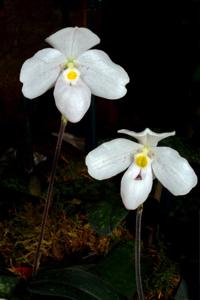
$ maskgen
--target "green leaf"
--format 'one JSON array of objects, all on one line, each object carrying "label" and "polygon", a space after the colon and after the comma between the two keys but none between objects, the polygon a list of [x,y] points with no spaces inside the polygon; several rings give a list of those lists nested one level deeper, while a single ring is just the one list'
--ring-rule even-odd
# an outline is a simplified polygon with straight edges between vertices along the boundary
[{"label": "green leaf", "polygon": [[182,280],[177,292],[175,298],[175,300],[189,300],[188,289],[185,281],[183,280]]},{"label": "green leaf", "polygon": [[33,294],[44,296],[59,297],[68,299],[73,300],[93,300],[94,298],[83,292],[67,284],[68,283],[64,284],[58,281],[48,280],[41,280],[39,281],[33,282],[29,288],[29,291]]},{"label": "green leaf", "polygon": [[5,297],[5,298],[11,295],[11,294],[19,281],[19,279],[13,276],[4,275],[0,275],[0,297]]},{"label": "green leaf", "polygon": [[132,241],[123,242],[114,247],[109,253],[94,269],[104,280],[109,282],[120,294],[130,298],[136,291],[136,287],[135,276],[133,256],[134,256],[134,245]]},{"label": "green leaf", "polygon": [[37,294],[49,296],[61,297],[74,300],[119,300],[118,294],[112,289],[112,287],[105,282],[99,277],[89,272],[77,267],[68,268],[44,271],[38,274],[37,278],[33,280],[29,288],[29,289],[33,294]]},{"label": "green leaf", "polygon": [[121,198],[119,197],[116,191],[112,191],[110,190],[104,195],[102,195],[105,200],[100,201],[96,203],[93,203],[92,206],[88,207],[88,218],[89,222],[97,233],[100,235],[107,235],[111,234],[112,230],[117,226],[124,220],[128,213],[128,212],[124,207],[122,204]]}]

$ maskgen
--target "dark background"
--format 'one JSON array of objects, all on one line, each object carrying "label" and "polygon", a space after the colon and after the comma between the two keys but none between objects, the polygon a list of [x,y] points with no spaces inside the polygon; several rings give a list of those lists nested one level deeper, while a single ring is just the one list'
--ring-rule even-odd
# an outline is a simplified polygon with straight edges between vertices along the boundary
[{"label": "dark background", "polygon": [[[0,62],[0,131],[3,143],[16,143],[20,138],[24,120],[24,103],[21,93],[21,85],[19,81],[19,74],[22,63],[40,49],[49,46],[44,43],[44,39],[51,34],[66,26],[88,26],[101,37],[101,44],[97,46],[107,52],[113,61],[123,66],[127,71],[130,77],[127,96],[117,101],[110,101],[103,99],[96,99],[96,131],[97,137],[116,136],[116,129],[127,128],[135,130],[142,130],[146,127],[163,130],[176,130],[178,134],[192,139],[195,143],[199,144],[200,106],[199,102],[200,90],[200,82],[194,79],[200,62],[200,36],[199,32],[200,20],[200,1],[196,0],[170,1],[136,1],[92,0],[88,1],[46,0],[27,1],[23,0],[2,0],[0,6],[0,33],[1,39]],[[41,135],[45,135],[57,129],[60,114],[56,110],[51,91],[38,99],[24,102],[32,120],[33,129],[39,134],[37,127],[39,127]],[[88,125],[88,119],[87,115],[80,123],[68,125],[69,131],[85,137]]]}]

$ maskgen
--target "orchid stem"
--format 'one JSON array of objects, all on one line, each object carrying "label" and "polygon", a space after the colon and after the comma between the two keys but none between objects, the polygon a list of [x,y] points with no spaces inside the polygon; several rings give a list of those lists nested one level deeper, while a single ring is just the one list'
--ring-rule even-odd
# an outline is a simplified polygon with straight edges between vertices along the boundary
[{"label": "orchid stem", "polygon": [[33,271],[32,275],[34,276],[37,273],[40,263],[41,254],[40,251],[43,239],[44,239],[45,229],[47,221],[49,210],[51,203],[52,198],[53,188],[55,177],[56,168],[60,153],[61,149],[62,142],[65,129],[67,123],[67,119],[62,115],[60,128],[58,136],[57,143],[54,156],[52,167],[50,175],[49,183],[46,200],[42,217],[41,227],[36,251],[33,266]]},{"label": "orchid stem", "polygon": [[136,219],[135,244],[135,268],[136,280],[136,284],[138,296],[138,300],[144,300],[144,296],[142,284],[141,271],[141,260],[140,262],[141,256],[141,224],[143,208],[143,205],[140,205],[137,209],[136,215]]}]

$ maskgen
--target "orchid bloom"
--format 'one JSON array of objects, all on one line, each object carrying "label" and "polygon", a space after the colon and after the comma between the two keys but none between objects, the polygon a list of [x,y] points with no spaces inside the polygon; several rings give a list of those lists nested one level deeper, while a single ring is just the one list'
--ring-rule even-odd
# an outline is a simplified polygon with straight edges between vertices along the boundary
[{"label": "orchid bloom", "polygon": [[168,147],[157,147],[158,142],[170,136],[175,135],[175,132],[161,133],[156,133],[147,128],[143,131],[139,133],[124,129],[117,132],[126,134],[137,139],[139,143],[123,138],[118,138],[102,144],[88,154],[86,158],[86,166],[87,164],[89,174],[94,178],[100,180],[107,179],[127,169],[122,178],[121,185],[121,195],[123,203],[127,209],[134,210],[146,200],[152,188],[153,180],[156,177],[161,183],[165,187],[174,195],[183,195],[188,193],[197,183],[197,177],[187,160],[180,156],[176,150]]},{"label": "orchid bloom", "polygon": [[74,123],[80,121],[87,111],[90,105],[91,99],[91,93],[97,96],[109,99],[117,99],[123,97],[127,91],[125,86],[129,81],[128,75],[122,67],[112,62],[108,55],[101,50],[89,49],[98,44],[100,40],[96,34],[86,28],[70,27],[63,29],[48,37],[45,41],[55,48],[47,48],[39,51],[32,57],[24,62],[21,69],[20,76],[20,80],[23,84],[22,91],[25,97],[32,99],[41,95],[55,85],[54,94],[55,102],[58,109],[65,118]]}]

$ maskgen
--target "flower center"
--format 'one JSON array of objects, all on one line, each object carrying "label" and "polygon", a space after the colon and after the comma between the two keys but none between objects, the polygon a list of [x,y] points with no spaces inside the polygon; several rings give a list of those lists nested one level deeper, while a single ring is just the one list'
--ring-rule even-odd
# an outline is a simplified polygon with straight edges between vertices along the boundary
[{"label": "flower center", "polygon": [[149,159],[147,155],[143,154],[137,154],[135,157],[135,161],[136,165],[142,168],[144,168],[148,165],[149,161]]},{"label": "flower center", "polygon": [[139,153],[135,155],[134,160],[135,164],[141,168],[143,168],[147,167],[150,161],[150,158],[149,157],[151,153],[151,149],[148,147],[143,147],[143,149]]},{"label": "flower center", "polygon": [[74,67],[68,67],[67,69],[63,71],[64,80],[69,84],[72,85],[76,84],[80,76],[80,73],[78,69]]},{"label": "flower center", "polygon": [[75,80],[77,78],[78,74],[75,70],[73,70],[73,69],[69,71],[66,75],[69,80]]}]

